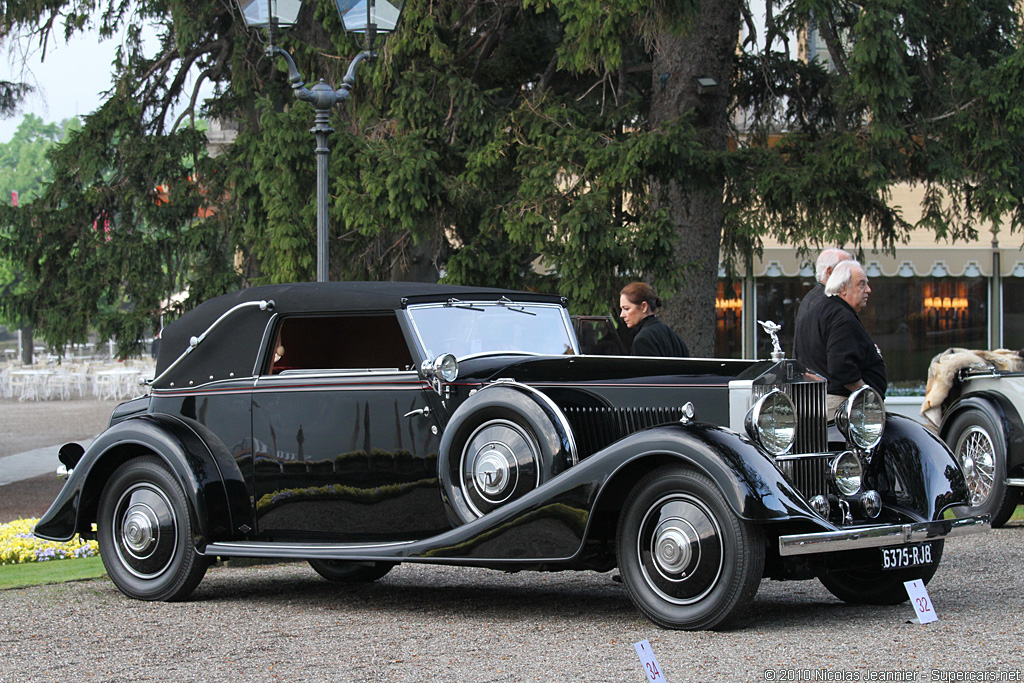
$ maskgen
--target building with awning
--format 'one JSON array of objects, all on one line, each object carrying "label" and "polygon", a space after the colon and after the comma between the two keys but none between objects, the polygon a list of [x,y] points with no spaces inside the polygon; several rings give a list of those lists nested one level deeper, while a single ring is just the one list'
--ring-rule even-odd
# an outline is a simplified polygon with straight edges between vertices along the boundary
[{"label": "building with awning", "polygon": [[[853,245],[822,245],[845,247],[862,261],[873,291],[861,317],[885,357],[891,383],[911,385],[925,382],[929,360],[949,347],[979,349],[1024,348],[1024,237],[986,225],[978,227],[975,241],[939,242],[931,231],[916,230],[890,254],[866,245],[859,254]],[[766,240],[763,251],[728,293],[725,274],[722,270],[716,305],[717,320],[716,355],[726,357],[768,357],[772,345],[755,321],[769,319],[784,325],[780,337],[787,354],[792,352],[794,318],[800,302],[814,284],[814,263],[818,250],[801,253],[796,247]],[[892,203],[903,208],[906,220],[912,224],[919,220],[920,191],[908,186],[894,189]]]}]

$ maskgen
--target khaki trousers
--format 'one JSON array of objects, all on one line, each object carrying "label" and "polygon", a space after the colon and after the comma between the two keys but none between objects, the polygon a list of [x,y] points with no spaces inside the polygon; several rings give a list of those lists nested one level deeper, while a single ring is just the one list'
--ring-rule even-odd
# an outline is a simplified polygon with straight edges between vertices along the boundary
[{"label": "khaki trousers", "polygon": [[841,395],[828,394],[826,404],[826,413],[829,423],[833,421],[836,410],[847,400],[848,396],[839,396]]}]

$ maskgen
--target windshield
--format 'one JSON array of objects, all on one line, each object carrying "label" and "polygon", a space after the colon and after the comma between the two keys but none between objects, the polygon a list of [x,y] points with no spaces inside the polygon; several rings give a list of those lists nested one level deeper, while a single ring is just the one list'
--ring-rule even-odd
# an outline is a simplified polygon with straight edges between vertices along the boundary
[{"label": "windshield", "polygon": [[508,352],[551,355],[576,354],[575,340],[562,306],[550,304],[504,302],[465,302],[452,300],[445,304],[413,305],[407,309],[420,345],[428,360],[449,352],[460,359],[470,355]]}]

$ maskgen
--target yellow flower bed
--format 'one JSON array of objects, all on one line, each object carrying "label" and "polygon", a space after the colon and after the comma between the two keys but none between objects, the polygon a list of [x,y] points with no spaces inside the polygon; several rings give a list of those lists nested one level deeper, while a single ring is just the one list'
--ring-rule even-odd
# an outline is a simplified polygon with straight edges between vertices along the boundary
[{"label": "yellow flower bed", "polygon": [[77,535],[70,541],[63,543],[44,540],[34,536],[32,532],[38,518],[16,520],[0,526],[0,565],[17,564],[65,559],[72,559],[100,555],[97,541],[85,541]]}]

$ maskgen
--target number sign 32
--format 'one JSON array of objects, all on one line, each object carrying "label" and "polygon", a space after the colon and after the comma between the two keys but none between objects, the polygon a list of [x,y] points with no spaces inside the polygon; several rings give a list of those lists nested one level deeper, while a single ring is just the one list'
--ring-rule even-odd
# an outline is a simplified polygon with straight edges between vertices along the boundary
[{"label": "number sign 32", "polygon": [[909,597],[917,615],[919,623],[924,624],[939,620],[937,616],[923,581],[919,579],[912,581],[908,581],[904,583]]}]

